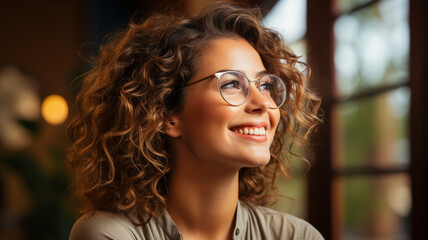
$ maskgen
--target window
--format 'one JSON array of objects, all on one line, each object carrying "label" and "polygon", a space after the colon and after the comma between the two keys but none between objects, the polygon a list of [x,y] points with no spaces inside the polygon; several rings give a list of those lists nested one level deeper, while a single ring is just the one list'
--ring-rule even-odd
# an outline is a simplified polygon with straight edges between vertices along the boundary
[{"label": "window", "polygon": [[[426,191],[422,191],[422,177],[426,170],[419,170],[414,166],[426,166],[422,162],[427,154],[417,155],[415,151],[421,151],[422,138],[417,138],[412,124],[419,119],[426,119],[421,106],[427,97],[421,96],[421,90],[414,87],[423,80],[410,67],[415,62],[412,57],[412,44],[410,36],[416,39],[426,32],[411,31],[410,27],[424,29],[422,25],[409,25],[409,0],[345,0],[325,1],[307,0],[307,25],[308,59],[313,71],[312,83],[320,91],[323,98],[324,123],[320,128],[315,139],[312,168],[310,176],[308,196],[308,218],[322,233],[326,239],[411,239],[423,231],[414,227],[417,212],[423,204],[415,205],[415,196],[426,199]],[[416,10],[423,5],[422,1],[416,1],[410,8]],[[423,97],[419,101],[413,101],[417,96]],[[424,23],[423,18],[416,19],[420,23]],[[427,127],[422,127],[420,131],[424,131]]]}]

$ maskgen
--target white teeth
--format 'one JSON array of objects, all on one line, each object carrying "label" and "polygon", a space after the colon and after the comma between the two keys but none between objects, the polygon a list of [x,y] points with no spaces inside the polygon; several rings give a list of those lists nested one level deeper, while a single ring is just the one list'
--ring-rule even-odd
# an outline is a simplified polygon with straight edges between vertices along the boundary
[{"label": "white teeth", "polygon": [[266,135],[266,131],[265,128],[261,127],[263,128],[246,128],[236,129],[233,131],[241,134],[250,135]]}]

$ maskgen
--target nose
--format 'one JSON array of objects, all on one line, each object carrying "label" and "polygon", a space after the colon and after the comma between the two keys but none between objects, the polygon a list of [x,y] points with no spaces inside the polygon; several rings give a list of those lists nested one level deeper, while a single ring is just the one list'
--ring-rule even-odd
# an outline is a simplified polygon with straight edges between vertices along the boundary
[{"label": "nose", "polygon": [[258,113],[262,113],[266,112],[269,108],[269,102],[267,98],[262,95],[258,88],[259,82],[255,81],[254,82],[250,82],[249,87],[249,93],[248,97],[246,101],[246,110],[247,112]]}]

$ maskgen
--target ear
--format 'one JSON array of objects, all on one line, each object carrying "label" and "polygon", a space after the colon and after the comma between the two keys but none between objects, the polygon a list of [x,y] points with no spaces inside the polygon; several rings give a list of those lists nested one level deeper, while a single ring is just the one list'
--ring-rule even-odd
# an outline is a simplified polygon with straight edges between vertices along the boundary
[{"label": "ear", "polygon": [[171,116],[167,123],[167,128],[165,133],[169,136],[173,138],[177,138],[181,136],[182,134],[182,119],[177,115],[179,114],[175,114]]}]

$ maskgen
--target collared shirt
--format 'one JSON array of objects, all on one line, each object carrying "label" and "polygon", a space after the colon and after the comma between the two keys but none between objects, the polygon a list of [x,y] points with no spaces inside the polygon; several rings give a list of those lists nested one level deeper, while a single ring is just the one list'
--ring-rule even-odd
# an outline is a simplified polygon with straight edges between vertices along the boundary
[{"label": "collared shirt", "polygon": [[[135,226],[126,216],[105,212],[97,212],[94,214],[87,214],[81,217],[74,225],[70,235],[70,240],[102,240],[106,239],[129,240],[157,240],[161,239],[170,240],[183,240],[182,234],[166,210],[161,217],[152,218],[147,224],[140,226]],[[302,219],[264,207],[256,206],[238,200],[236,215],[235,227],[233,233],[233,240],[241,240],[248,239],[255,240],[270,239],[302,240],[307,239],[313,240],[324,239],[318,231],[311,225]]]}]

